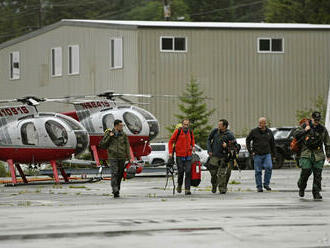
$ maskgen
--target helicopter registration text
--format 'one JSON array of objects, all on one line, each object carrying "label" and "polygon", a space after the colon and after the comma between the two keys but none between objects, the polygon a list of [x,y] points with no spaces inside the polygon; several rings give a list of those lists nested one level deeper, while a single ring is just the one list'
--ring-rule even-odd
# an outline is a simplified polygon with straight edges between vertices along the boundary
[{"label": "helicopter registration text", "polygon": [[110,107],[110,103],[106,101],[93,101],[91,102],[82,103],[80,104],[84,109],[99,108],[106,107]]},{"label": "helicopter registration text", "polygon": [[24,114],[28,114],[29,112],[29,111],[25,106],[21,106],[19,107],[12,107],[0,108],[0,117],[7,116],[19,115]]}]

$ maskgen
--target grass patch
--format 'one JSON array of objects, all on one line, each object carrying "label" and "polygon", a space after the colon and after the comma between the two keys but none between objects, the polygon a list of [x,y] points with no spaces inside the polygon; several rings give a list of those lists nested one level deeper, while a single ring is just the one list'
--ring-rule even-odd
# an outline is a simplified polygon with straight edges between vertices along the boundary
[{"label": "grass patch", "polygon": [[22,206],[26,207],[31,206],[31,202],[29,201],[21,201],[23,202],[18,202],[17,206],[18,204],[18,206]]},{"label": "grass patch", "polygon": [[52,186],[54,187],[52,188],[57,189],[62,189],[64,187],[61,185],[56,185],[58,184]]},{"label": "grass patch", "polygon": [[151,198],[156,198],[157,196],[155,193],[153,194],[150,193],[146,195],[146,197]]},{"label": "grass patch", "polygon": [[230,184],[234,184],[232,185],[236,184],[234,185],[241,184],[241,182],[234,180],[233,180],[228,183]]},{"label": "grass patch", "polygon": [[69,188],[79,189],[84,188],[86,188],[86,186],[76,186],[70,185]]}]

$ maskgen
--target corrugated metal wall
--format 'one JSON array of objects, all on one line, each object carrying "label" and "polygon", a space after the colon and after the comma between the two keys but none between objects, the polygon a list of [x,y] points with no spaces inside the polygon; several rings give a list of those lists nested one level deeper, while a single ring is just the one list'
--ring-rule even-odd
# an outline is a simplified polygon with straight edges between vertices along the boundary
[{"label": "corrugated metal wall", "polygon": [[[137,75],[138,75],[137,60],[137,32],[133,30],[126,30],[70,26],[62,26],[60,27],[32,38],[0,50],[0,98],[4,99],[12,97],[21,97],[27,95],[34,95],[44,97],[55,97],[71,95],[82,95],[99,93],[106,90],[114,90],[120,92],[137,92],[138,88]],[[123,37],[123,69],[110,70],[109,45],[109,39],[112,37]],[[62,46],[63,75],[59,77],[50,77],[50,70],[51,48]],[[78,44],[80,52],[80,75],[68,75],[68,46]],[[9,80],[9,53],[13,51],[20,51],[21,80]],[[65,111],[73,108],[66,105],[56,104],[49,105],[44,103],[39,109],[50,111]]]},{"label": "corrugated metal wall", "polygon": [[[271,122],[273,126],[296,125],[296,111],[310,107],[316,97],[321,96],[326,100],[330,75],[330,31],[272,30],[224,30],[182,29],[139,29],[140,64],[139,87],[141,93],[151,93],[156,95],[167,94],[174,94],[181,95],[186,83],[193,77],[199,82],[206,95],[215,98],[207,101],[209,108],[216,108],[216,112],[210,119],[210,123],[215,127],[219,118],[228,118],[231,127],[237,134],[256,126],[259,116],[266,116]],[[167,100],[159,99],[147,108],[160,119],[162,129],[160,137],[167,137],[168,134],[164,127],[175,122],[174,114],[179,112],[177,105],[180,101],[171,99]],[[186,36],[188,40],[188,53],[168,53],[160,52],[160,36]],[[257,53],[257,37],[284,38],[284,53],[276,54],[265,54]]]},{"label": "corrugated metal wall", "polygon": [[[259,116],[267,116],[274,126],[294,125],[296,110],[310,107],[313,99],[320,95],[326,98],[330,76],[330,31],[302,30],[268,30],[182,29],[141,28],[137,30],[66,26],[60,26],[58,28],[0,50],[0,98],[20,97],[26,95],[33,95],[50,97],[55,96],[89,94],[113,89],[119,92],[129,92],[150,93],[155,95],[170,94],[181,95],[186,85],[192,77],[199,82],[206,95],[215,98],[207,101],[209,108],[216,108],[216,113],[210,117],[210,123],[215,126],[219,118],[227,118],[236,134],[255,126]],[[174,114],[178,112],[178,99],[154,98],[150,106],[145,106],[160,120],[161,128],[160,137],[167,137],[166,126],[175,122]],[[110,37],[123,37],[124,69],[109,70],[109,41]],[[160,36],[187,36],[187,53],[170,53],[160,52]],[[257,54],[257,37],[284,38],[285,53],[281,54]],[[62,45],[63,53],[63,76],[54,78],[50,76],[50,48]],[[67,76],[68,66],[67,61],[68,45],[80,45],[80,76]],[[21,80],[9,81],[9,55],[10,51],[20,51],[21,71]],[[64,111],[63,107],[42,105],[41,110]]]}]

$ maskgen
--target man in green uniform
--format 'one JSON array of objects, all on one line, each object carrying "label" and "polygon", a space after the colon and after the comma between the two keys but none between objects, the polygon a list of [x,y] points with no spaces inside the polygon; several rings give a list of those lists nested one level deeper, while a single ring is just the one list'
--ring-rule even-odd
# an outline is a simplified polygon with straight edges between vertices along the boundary
[{"label": "man in green uniform", "polygon": [[320,124],[321,114],[318,112],[314,112],[312,115],[312,119],[308,120],[298,128],[294,133],[294,137],[300,142],[301,150],[301,154],[299,162],[301,169],[300,177],[298,181],[299,195],[300,197],[304,197],[305,190],[309,176],[313,173],[314,176],[313,181],[313,189],[312,187],[313,198],[317,200],[322,199],[322,197],[320,193],[321,189],[322,169],[324,164],[325,158],[323,147],[324,143],[327,159],[329,162],[330,158],[330,139],[327,131],[325,127]]},{"label": "man in green uniform", "polygon": [[125,162],[130,159],[130,147],[127,135],[123,131],[123,127],[124,125],[121,120],[114,120],[114,127],[112,130],[108,129],[105,132],[104,136],[99,145],[100,148],[107,149],[109,158],[110,165],[112,172],[111,185],[114,197],[117,198],[119,197],[120,185],[123,177],[125,166]]},{"label": "man in green uniform", "polygon": [[231,174],[232,166],[232,161],[228,161],[228,150],[227,150],[229,142],[236,142],[234,135],[231,131],[227,129],[229,124],[227,120],[221,119],[218,123],[218,128],[213,129],[210,134],[208,138],[207,145],[207,149],[210,157],[208,169],[209,169],[211,175],[212,193],[216,193],[217,188],[218,186],[220,194],[225,194],[227,191],[227,185]]}]

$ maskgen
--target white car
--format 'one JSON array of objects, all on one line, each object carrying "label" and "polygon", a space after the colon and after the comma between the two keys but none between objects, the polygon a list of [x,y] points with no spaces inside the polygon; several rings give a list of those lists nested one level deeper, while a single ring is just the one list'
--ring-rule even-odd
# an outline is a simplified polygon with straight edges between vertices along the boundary
[{"label": "white car", "polygon": [[[169,155],[168,150],[168,143],[150,143],[152,150],[150,154],[142,157],[142,160],[150,164],[155,166],[159,165],[163,165],[168,162]],[[196,153],[199,157],[202,164],[205,164],[208,158],[208,155],[207,150],[202,149],[199,145],[195,145]]]}]

